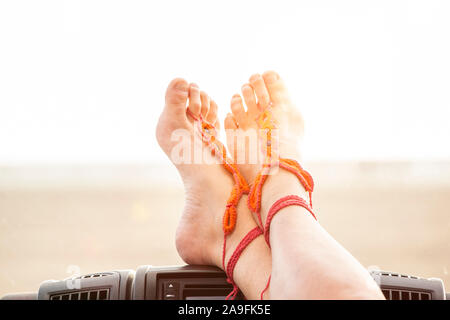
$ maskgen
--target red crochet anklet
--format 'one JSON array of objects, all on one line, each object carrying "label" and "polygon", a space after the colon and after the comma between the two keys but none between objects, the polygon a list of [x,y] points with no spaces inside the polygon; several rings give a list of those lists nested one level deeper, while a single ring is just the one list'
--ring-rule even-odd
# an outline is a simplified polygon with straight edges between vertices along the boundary
[{"label": "red crochet anklet", "polygon": [[[253,183],[248,196],[247,204],[252,213],[256,213],[260,224],[261,228],[264,226],[260,214],[261,204],[262,188],[267,179],[274,162],[272,152],[272,130],[277,128],[277,124],[273,117],[271,110],[271,104],[258,116],[256,120],[260,129],[266,130],[266,134],[263,138],[262,146],[265,147],[265,161],[262,169],[258,174]],[[278,166],[294,174],[302,185],[309,195],[310,205],[312,208],[312,194],[314,187],[314,182],[310,174],[305,170],[301,166],[297,161],[291,159],[279,158],[277,157],[276,162]]]},{"label": "red crochet anklet", "polygon": [[304,199],[298,196],[294,195],[290,195],[283,197],[276,201],[271,207],[267,215],[266,222],[264,229],[264,236],[267,243],[270,248],[270,228],[271,222],[275,215],[282,209],[288,206],[294,206],[292,205],[300,206],[308,210],[315,220],[317,219],[311,208]]},{"label": "red crochet anklet", "polygon": [[[290,195],[283,197],[276,201],[270,208],[266,219],[266,223],[264,229],[264,236],[267,244],[270,248],[270,227],[272,220],[277,213],[282,209],[288,206],[296,205],[304,208],[309,211],[313,218],[317,221],[317,219],[311,208],[306,201],[302,198],[298,196],[294,195]],[[266,286],[262,292],[260,297],[263,301],[263,296],[269,287],[271,279],[270,275]]]},{"label": "red crochet anklet", "polygon": [[[227,238],[235,229],[237,218],[237,206],[243,194],[248,194],[249,188],[247,182],[231,159],[227,155],[226,150],[222,143],[216,137],[216,128],[203,119],[201,115],[197,117],[187,108],[187,113],[194,119],[197,129],[201,136],[201,138],[211,150],[212,155],[218,158],[224,167],[233,177],[234,185],[227,203],[223,217],[222,226],[224,234],[222,258],[223,269],[225,270],[225,258]],[[233,286],[233,290],[226,298],[232,297],[234,299],[238,291],[238,289],[232,278],[235,265],[242,252],[254,238],[262,234],[258,227],[248,233],[238,246],[230,259],[226,269],[228,280]]]},{"label": "red crochet anklet", "polygon": [[[256,213],[261,227],[265,226],[264,225],[260,213],[261,207],[262,189],[264,184],[269,176],[269,172],[272,167],[270,163],[264,165],[263,168],[257,176],[249,192],[247,203],[249,208],[252,212]],[[290,159],[279,159],[279,167],[284,169],[294,174],[298,179],[301,184],[308,193],[309,197],[310,207],[312,207],[312,194],[314,187],[314,182],[310,174],[300,166],[297,161]]]},{"label": "red crochet anklet", "polygon": [[[227,280],[231,285],[232,283],[233,288],[232,292],[226,297],[226,301],[230,299],[234,300],[239,290],[239,289],[235,283],[233,278],[234,268],[242,253],[252,241],[262,234],[260,227],[256,227],[250,231],[241,241],[237,246],[235,250],[229,260],[225,270],[226,270]],[[225,254],[224,250],[223,257],[223,263],[224,265]]]},{"label": "red crochet anklet", "polygon": [[268,281],[265,287],[261,293],[260,296],[260,300],[263,300],[264,293],[268,290],[269,286],[270,286],[271,276],[269,276]]},{"label": "red crochet anklet", "polygon": [[[297,161],[290,159],[280,158],[277,154],[274,162],[272,151],[272,130],[277,128],[277,124],[273,117],[272,110],[272,103],[255,119],[260,129],[266,130],[266,134],[261,137],[263,141],[262,145],[265,150],[265,161],[261,170],[256,177],[250,189],[247,201],[247,205],[251,212],[256,213],[259,221],[260,228],[264,228],[265,238],[270,248],[269,235],[270,223],[274,215],[280,210],[286,206],[293,205],[299,205],[307,209],[315,217],[312,211],[312,193],[314,189],[314,182],[311,175],[307,171],[303,169]],[[262,189],[275,162],[280,167],[292,173],[296,176],[303,187],[309,195],[309,207],[304,199],[297,196],[288,196],[281,199],[275,203],[269,211],[265,227],[261,217],[261,205]],[[270,276],[267,285],[261,293],[261,300],[270,285]]]},{"label": "red crochet anklet", "polygon": [[211,153],[220,160],[223,166],[232,176],[234,181],[234,185],[229,198],[228,198],[226,207],[223,218],[223,229],[225,237],[233,231],[235,227],[237,218],[237,206],[239,201],[243,194],[247,194],[250,191],[247,182],[231,159],[227,155],[225,147],[216,137],[216,128],[203,119],[201,115],[197,117],[187,108],[187,113],[194,119],[197,129],[201,136],[203,142],[211,149]]}]

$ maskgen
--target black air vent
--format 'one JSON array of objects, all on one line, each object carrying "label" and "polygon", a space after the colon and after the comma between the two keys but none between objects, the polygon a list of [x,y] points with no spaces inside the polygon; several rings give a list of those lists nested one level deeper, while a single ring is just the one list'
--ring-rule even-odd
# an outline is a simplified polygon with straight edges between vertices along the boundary
[{"label": "black air vent", "polygon": [[107,276],[112,275],[112,273],[95,273],[93,274],[84,275],[80,277],[78,277],[83,279],[92,278],[104,277]]},{"label": "black air vent", "polygon": [[109,289],[101,289],[99,290],[87,290],[68,293],[58,294],[51,295],[50,300],[108,300],[109,298]]},{"label": "black air vent", "polygon": [[431,293],[427,292],[414,291],[410,290],[388,289],[382,289],[382,291],[384,295],[387,300],[431,300],[432,298]]},{"label": "black air vent", "polygon": [[406,275],[402,274],[392,273],[382,272],[381,275],[385,276],[398,277],[414,279],[420,279],[419,277]]}]

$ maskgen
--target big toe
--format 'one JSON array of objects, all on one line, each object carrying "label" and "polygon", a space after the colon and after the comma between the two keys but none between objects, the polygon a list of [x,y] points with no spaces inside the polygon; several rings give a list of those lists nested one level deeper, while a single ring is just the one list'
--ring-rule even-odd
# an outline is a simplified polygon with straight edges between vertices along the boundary
[{"label": "big toe", "polygon": [[166,102],[164,110],[161,114],[156,129],[156,136],[160,145],[166,153],[169,152],[172,143],[170,139],[171,136],[175,130],[183,128],[184,129],[188,128],[188,123],[186,115],[186,107],[189,90],[189,86],[186,80],[177,77],[176,79],[172,80],[168,86],[165,97]]},{"label": "big toe", "polygon": [[188,82],[184,79],[180,78],[176,78],[170,82],[166,91],[166,97],[165,95],[166,103],[166,108],[171,109],[175,109],[178,111],[186,108],[186,105],[189,93],[189,86]]},{"label": "big toe", "polygon": [[270,96],[271,101],[276,104],[285,102],[289,99],[287,90],[285,86],[283,81],[279,75],[279,74],[274,71],[265,71],[262,76],[264,80],[265,85]]}]

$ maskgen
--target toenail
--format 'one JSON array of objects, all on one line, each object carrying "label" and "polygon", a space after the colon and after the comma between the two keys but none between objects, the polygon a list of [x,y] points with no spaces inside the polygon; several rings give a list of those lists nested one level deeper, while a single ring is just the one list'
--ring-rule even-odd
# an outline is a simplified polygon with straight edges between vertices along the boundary
[{"label": "toenail", "polygon": [[191,88],[199,89],[199,86],[197,84],[193,83],[190,84]]},{"label": "toenail", "polygon": [[278,74],[274,72],[268,72],[263,75],[263,76],[265,80],[269,83],[272,83],[278,80],[279,78]]},{"label": "toenail", "polygon": [[251,82],[258,80],[261,76],[259,74],[255,74],[251,76],[250,79]]},{"label": "toenail", "polygon": [[174,89],[179,90],[186,91],[188,89],[188,85],[187,84],[184,80],[179,80],[181,81],[176,82],[173,87]]}]

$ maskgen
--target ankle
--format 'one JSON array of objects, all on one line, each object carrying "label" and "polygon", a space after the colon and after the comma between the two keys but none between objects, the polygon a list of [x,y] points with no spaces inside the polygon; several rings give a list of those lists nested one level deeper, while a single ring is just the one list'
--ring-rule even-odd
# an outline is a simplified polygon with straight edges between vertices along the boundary
[{"label": "ankle", "polygon": [[[233,253],[236,249],[239,244],[246,235],[253,229],[257,226],[252,217],[248,211],[245,206],[246,202],[246,198],[242,198],[238,206],[238,212],[235,230],[227,236],[226,240],[225,257],[225,269],[228,262]],[[223,233],[222,234],[222,246],[224,238]],[[221,249],[223,250],[223,245]],[[221,262],[222,265],[222,259]]]},{"label": "ankle", "polygon": [[[233,279],[247,299],[253,300],[260,299],[261,295],[267,284],[271,271],[271,253],[262,235],[260,235],[250,242],[243,252],[236,264],[233,274]],[[266,291],[264,295],[264,299],[268,299],[270,294]]]},{"label": "ankle", "polygon": [[267,180],[262,189],[261,208],[261,218],[264,225],[265,223],[268,212],[273,204],[279,199],[288,195],[296,195],[301,197],[307,200],[309,196],[295,175],[280,168],[279,167],[279,171],[274,174],[269,176]]}]

